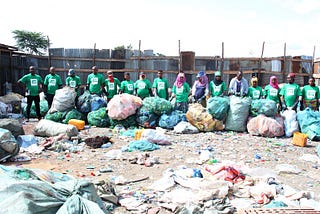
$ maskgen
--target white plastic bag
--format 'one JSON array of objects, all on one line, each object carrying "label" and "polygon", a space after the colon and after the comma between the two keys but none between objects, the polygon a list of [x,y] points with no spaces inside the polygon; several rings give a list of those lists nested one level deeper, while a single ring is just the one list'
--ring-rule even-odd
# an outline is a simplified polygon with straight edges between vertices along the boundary
[{"label": "white plastic bag", "polygon": [[282,115],[285,119],[284,121],[285,133],[286,137],[292,137],[294,132],[295,132],[299,131],[299,127],[297,119],[297,115],[295,111],[288,109],[290,110],[285,110],[285,111],[281,113],[281,117]]}]

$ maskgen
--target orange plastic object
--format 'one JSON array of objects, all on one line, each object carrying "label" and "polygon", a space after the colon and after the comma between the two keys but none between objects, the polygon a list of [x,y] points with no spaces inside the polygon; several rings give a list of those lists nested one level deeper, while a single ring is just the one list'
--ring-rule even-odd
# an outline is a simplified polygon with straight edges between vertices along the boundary
[{"label": "orange plastic object", "polygon": [[81,120],[74,119],[70,119],[68,123],[68,124],[73,125],[79,130],[83,130],[85,125],[85,121]]}]

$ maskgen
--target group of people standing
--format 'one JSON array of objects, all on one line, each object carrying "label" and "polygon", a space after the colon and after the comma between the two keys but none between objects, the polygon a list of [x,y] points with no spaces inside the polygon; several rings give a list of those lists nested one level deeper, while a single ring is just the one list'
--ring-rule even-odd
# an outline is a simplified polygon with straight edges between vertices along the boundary
[{"label": "group of people standing", "polygon": [[[319,110],[319,102],[320,96],[319,89],[315,84],[315,79],[310,76],[309,83],[300,90],[299,85],[295,83],[295,73],[290,73],[287,77],[287,83],[280,90],[277,77],[275,76],[270,77],[270,83],[262,89],[258,84],[258,77],[252,77],[250,87],[247,80],[243,76],[243,72],[239,71],[235,77],[231,79],[228,90],[225,82],[222,79],[222,75],[220,71],[215,71],[213,81],[210,82],[205,72],[201,71],[197,74],[196,79],[192,87],[187,83],[185,73],[179,72],[172,87],[170,87],[167,79],[163,77],[163,70],[158,70],[157,75],[152,84],[144,72],[140,72],[138,80],[134,82],[131,80],[129,72],[124,73],[124,80],[122,81],[113,76],[113,71],[109,70],[106,79],[99,71],[97,66],[92,66],[92,72],[87,76],[86,88],[92,94],[102,95],[106,96],[108,101],[112,99],[114,95],[124,93],[135,95],[143,99],[150,96],[154,96],[170,100],[176,99],[174,109],[187,113],[189,101],[201,103],[205,108],[208,97],[224,96],[233,95],[243,97],[250,97],[253,99],[269,99],[276,102],[280,110],[284,110],[288,108],[296,110],[299,102],[300,106],[300,110],[309,107],[315,110]],[[49,74],[45,76],[44,82],[41,76],[35,73],[35,67],[30,65],[29,70],[30,73],[23,76],[18,82],[22,84],[26,92],[27,100],[27,120],[29,120],[32,102],[35,102],[36,112],[38,119],[41,120],[40,109],[40,100],[39,93],[43,90],[48,103],[48,107],[51,107],[56,90],[62,87],[62,81],[59,75],[55,73],[55,68],[50,66]],[[80,77],[76,75],[75,69],[70,69],[66,78],[65,85],[75,89],[77,94],[75,102],[77,102],[80,93],[79,89],[82,85]]]}]

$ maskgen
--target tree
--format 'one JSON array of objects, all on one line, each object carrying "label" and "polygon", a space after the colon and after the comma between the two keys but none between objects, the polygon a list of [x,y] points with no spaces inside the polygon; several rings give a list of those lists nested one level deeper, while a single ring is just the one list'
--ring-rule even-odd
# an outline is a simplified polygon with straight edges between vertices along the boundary
[{"label": "tree", "polygon": [[46,51],[47,47],[48,49],[49,43],[48,38],[41,33],[39,32],[33,32],[22,30],[15,30],[11,32],[14,34],[14,39],[16,40],[18,48],[31,54],[43,55],[44,53],[41,51]]}]

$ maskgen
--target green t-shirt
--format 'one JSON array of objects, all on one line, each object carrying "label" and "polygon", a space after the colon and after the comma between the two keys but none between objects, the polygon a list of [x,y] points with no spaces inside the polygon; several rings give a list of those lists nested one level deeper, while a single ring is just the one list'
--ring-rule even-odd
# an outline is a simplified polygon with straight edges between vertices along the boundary
[{"label": "green t-shirt", "polygon": [[280,91],[280,95],[284,97],[284,101],[287,107],[292,107],[294,104],[298,96],[301,96],[301,91],[299,85],[295,83],[291,84],[288,83],[283,86]]},{"label": "green t-shirt", "polygon": [[280,102],[279,93],[280,90],[272,87],[271,85],[267,85],[266,87],[265,85],[264,91],[264,95],[266,99],[276,101],[274,102],[278,103]]},{"label": "green t-shirt", "polygon": [[140,79],[136,81],[134,85],[134,88],[137,89],[137,94],[140,98],[144,99],[144,98],[149,96],[150,94],[149,90],[150,91],[152,87],[151,83],[148,79],[140,80]]},{"label": "green t-shirt", "polygon": [[174,85],[172,89],[172,93],[176,94],[176,102],[188,102],[188,98],[190,91],[190,87],[188,83],[186,82],[179,88]]},{"label": "green t-shirt", "polygon": [[155,78],[152,86],[154,89],[155,87],[157,91],[157,95],[161,98],[167,99],[167,91],[169,87],[169,84],[167,79],[163,78]]},{"label": "green t-shirt", "polygon": [[134,82],[131,80],[125,80],[121,82],[121,84],[120,88],[123,93],[132,94],[134,93]]},{"label": "green t-shirt", "polygon": [[248,96],[252,98],[253,100],[257,99],[261,99],[260,98],[262,95],[262,88],[259,86],[254,87],[256,88],[252,87],[249,87],[248,92]]},{"label": "green t-shirt", "polygon": [[227,89],[226,86],[225,82],[223,82],[217,86],[217,84],[216,86],[212,80],[209,85],[209,90],[211,94],[212,97],[219,96],[223,94],[226,90]]},{"label": "green t-shirt", "polygon": [[80,94],[80,93],[77,87],[81,86],[82,82],[81,84],[81,80],[79,76],[73,76],[75,77],[70,76],[66,78],[66,85],[71,87],[72,88],[76,88],[77,96],[81,95]]},{"label": "green t-shirt", "polygon": [[47,87],[47,93],[50,94],[54,95],[56,90],[62,85],[62,81],[59,75],[57,74],[51,75],[53,74],[50,74],[46,75],[44,82],[44,85],[48,86]]},{"label": "green t-shirt", "polygon": [[28,91],[28,94],[31,96],[35,96],[39,95],[39,85],[43,83],[43,81],[40,75],[36,74],[33,75],[30,73],[25,75],[18,81],[25,84]]},{"label": "green t-shirt", "polygon": [[307,85],[303,87],[302,92],[302,96],[304,100],[311,100],[320,99],[320,97],[319,88],[317,86],[313,86]]},{"label": "green t-shirt", "polygon": [[110,82],[107,78],[104,83],[105,85],[105,89],[108,93],[107,98],[112,99],[114,95],[118,93],[118,88],[120,88],[120,83],[119,79],[114,77],[114,82]]},{"label": "green t-shirt", "polygon": [[89,86],[89,92],[92,93],[100,94],[101,92],[101,86],[102,86],[104,82],[104,78],[102,74],[98,73],[96,74],[92,73],[88,75],[87,79],[87,83]]}]

